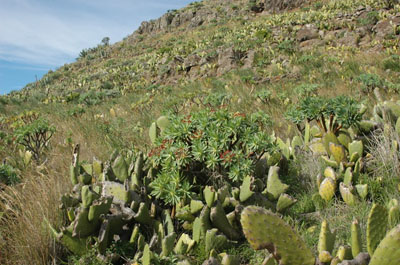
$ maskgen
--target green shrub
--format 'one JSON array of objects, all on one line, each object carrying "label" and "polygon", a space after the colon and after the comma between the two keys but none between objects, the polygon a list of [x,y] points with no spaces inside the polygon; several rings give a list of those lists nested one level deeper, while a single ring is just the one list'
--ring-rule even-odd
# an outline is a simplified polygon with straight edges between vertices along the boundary
[{"label": "green shrub", "polygon": [[271,99],[272,93],[269,89],[263,89],[261,90],[257,92],[256,91],[255,97],[260,100],[264,103],[268,103]]},{"label": "green shrub", "polygon": [[366,17],[367,18],[362,18],[358,19],[358,22],[363,26],[369,25],[373,24],[372,25],[376,24],[379,20],[379,13],[376,11],[371,11],[370,13],[369,11]]},{"label": "green shrub", "polygon": [[305,121],[311,122],[312,121],[316,121],[322,132],[326,132],[330,131],[336,134],[341,128],[348,128],[356,124],[362,119],[361,106],[357,101],[346,96],[338,96],[338,97],[329,99],[320,97],[308,97],[300,101],[298,105],[290,108],[286,113],[286,118],[297,125],[299,125]]},{"label": "green shrub", "polygon": [[292,54],[294,54],[296,50],[295,43],[293,40],[287,39],[289,40],[285,40],[278,44],[277,49],[278,47],[278,50],[291,55]]},{"label": "green shrub", "polygon": [[0,183],[2,183],[6,185],[12,185],[16,184],[20,182],[20,178],[19,178],[15,169],[11,166],[5,163],[0,165]]},{"label": "green shrub", "polygon": [[274,148],[270,136],[260,129],[268,119],[266,115],[258,113],[250,116],[240,113],[231,113],[224,109],[215,110],[211,109],[205,109],[186,116],[174,115],[170,117],[170,125],[164,130],[163,135],[156,140],[156,147],[148,154],[154,165],[160,166],[161,170],[156,179],[151,184],[153,195],[161,199],[168,204],[174,205],[183,199],[191,196],[192,191],[197,191],[198,185],[212,185],[216,188],[229,184],[235,186],[239,186],[246,175],[253,175],[255,163],[259,160],[264,153]]},{"label": "green shrub", "polygon": [[14,131],[13,136],[16,142],[20,144],[26,148],[26,150],[31,151],[35,160],[38,161],[40,160],[40,157],[43,151],[47,146],[49,142],[55,131],[55,127],[50,125],[46,119],[42,118],[38,118],[30,122],[19,124]]},{"label": "green shrub", "polygon": [[361,88],[364,93],[368,93],[374,90],[375,88],[384,86],[384,82],[380,77],[380,76],[376,74],[364,73],[365,74],[361,74],[356,80],[361,83]]},{"label": "green shrub", "polygon": [[296,87],[295,90],[296,95],[300,97],[300,98],[307,97],[315,96],[317,95],[317,91],[319,86],[316,84],[301,84],[301,85]]},{"label": "green shrub", "polygon": [[383,68],[386,70],[390,69],[390,70],[398,72],[400,72],[400,56],[398,55],[391,55],[390,57],[385,59],[383,62]]}]

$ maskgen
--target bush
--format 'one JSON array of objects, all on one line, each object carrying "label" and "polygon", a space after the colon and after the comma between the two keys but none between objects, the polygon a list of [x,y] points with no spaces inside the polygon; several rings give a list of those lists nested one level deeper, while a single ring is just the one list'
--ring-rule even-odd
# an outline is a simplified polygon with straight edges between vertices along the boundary
[{"label": "bush", "polygon": [[360,82],[361,84],[361,88],[364,93],[368,93],[372,92],[375,88],[384,86],[384,82],[380,77],[380,76],[376,74],[372,74],[366,73],[368,74],[361,74],[356,80]]},{"label": "bush", "polygon": [[271,151],[274,147],[271,138],[260,129],[269,119],[265,114],[257,113],[250,116],[240,113],[231,113],[223,109],[217,110],[207,109],[184,116],[175,115],[170,117],[170,125],[163,131],[163,137],[159,137],[156,142],[156,147],[148,154],[154,165],[161,167],[161,171],[151,185],[153,189],[152,194],[166,203],[174,205],[184,198],[190,197],[192,192],[197,190],[198,185],[212,185],[216,188],[221,187],[227,184],[235,186],[239,186],[246,175],[253,175],[255,165],[265,152]]},{"label": "bush", "polygon": [[393,55],[388,58],[386,58],[383,62],[383,66],[385,70],[387,70],[389,69],[393,71],[400,72],[400,56],[398,55]]},{"label": "bush", "polygon": [[271,99],[272,93],[269,89],[263,89],[259,91],[255,94],[255,97],[260,100],[264,103],[268,103]]},{"label": "bush", "polygon": [[300,101],[299,105],[291,107],[286,113],[286,118],[299,126],[302,123],[307,120],[308,122],[315,121],[323,133],[330,131],[336,134],[342,128],[348,128],[356,124],[362,119],[361,106],[357,101],[346,96],[339,96],[339,97],[328,99],[320,97],[308,97]]},{"label": "bush", "polygon": [[316,84],[303,84],[295,88],[295,92],[300,98],[307,97],[315,96],[317,95],[317,91],[319,86]]},{"label": "bush", "polygon": [[20,182],[20,178],[18,176],[16,171],[13,167],[5,163],[0,165],[0,183],[2,183],[6,185],[12,185],[16,184]]},{"label": "bush", "polygon": [[24,123],[16,128],[14,132],[14,138],[16,142],[24,146],[26,150],[31,151],[35,160],[38,161],[40,160],[40,156],[44,149],[48,144],[50,139],[53,135],[55,131],[55,127],[50,125],[46,119],[42,118],[38,118],[28,123]]}]

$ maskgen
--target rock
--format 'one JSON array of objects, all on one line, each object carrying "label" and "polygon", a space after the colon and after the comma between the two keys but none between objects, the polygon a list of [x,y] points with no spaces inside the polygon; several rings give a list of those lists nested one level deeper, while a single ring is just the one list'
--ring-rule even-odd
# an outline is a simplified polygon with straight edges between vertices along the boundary
[{"label": "rock", "polygon": [[313,25],[307,24],[309,25],[306,25],[298,31],[296,35],[296,39],[300,42],[306,41],[308,40],[315,39],[319,38],[319,33],[317,28]]},{"label": "rock", "polygon": [[255,55],[255,51],[253,50],[249,50],[251,51],[248,51],[246,56],[244,60],[244,64],[242,68],[244,69],[248,69],[252,68],[252,66],[254,61]]},{"label": "rock", "polygon": [[395,32],[394,28],[400,25],[400,17],[397,16],[390,19],[382,20],[377,23],[373,28],[373,32],[377,33],[376,34],[376,39],[381,40],[382,40],[395,33]]},{"label": "rock", "polygon": [[193,54],[184,59],[184,67],[187,72],[189,72],[193,66],[198,66],[201,59],[197,54]]},{"label": "rock", "polygon": [[284,10],[291,9],[301,6],[305,1],[303,0],[262,0],[264,7],[265,10],[270,10],[275,12]]},{"label": "rock", "polygon": [[360,40],[360,35],[353,31],[345,31],[343,37],[337,40],[337,42],[339,45],[346,46],[356,47],[358,46],[359,38]]},{"label": "rock", "polygon": [[218,53],[218,66],[217,75],[219,76],[231,70],[236,67],[235,57],[235,53],[233,48],[231,46],[230,48],[223,50]]},{"label": "rock", "polygon": [[194,28],[199,26],[203,24],[204,22],[204,21],[203,17],[199,16],[195,16],[191,21],[190,25],[189,23],[189,28]]},{"label": "rock", "polygon": [[220,265],[219,261],[216,259],[212,257],[212,258],[209,259],[204,261],[202,264],[203,265]]},{"label": "rock", "polygon": [[301,51],[309,50],[315,47],[320,46],[324,43],[322,40],[318,39],[312,39],[310,40],[309,40],[301,42],[299,46]]},{"label": "rock", "polygon": [[160,21],[159,25],[160,30],[167,30],[169,25],[171,25],[171,21],[172,22],[175,15],[174,14],[169,12],[169,13],[164,14],[159,20]]},{"label": "rock", "polygon": [[370,34],[366,35],[360,39],[359,44],[359,46],[363,47],[366,46],[371,43],[372,39],[370,35],[368,35]]},{"label": "rock", "polygon": [[356,258],[352,260],[345,260],[338,264],[339,265],[368,265],[370,260],[370,257],[368,253],[362,252]]}]

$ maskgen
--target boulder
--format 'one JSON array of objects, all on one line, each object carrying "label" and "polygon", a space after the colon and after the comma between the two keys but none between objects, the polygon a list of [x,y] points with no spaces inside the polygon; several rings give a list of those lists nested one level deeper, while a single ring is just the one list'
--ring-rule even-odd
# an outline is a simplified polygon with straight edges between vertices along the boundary
[{"label": "boulder", "polygon": [[299,30],[296,35],[296,39],[300,42],[306,41],[308,40],[315,39],[319,38],[319,34],[318,30],[314,25],[310,24],[306,25]]}]

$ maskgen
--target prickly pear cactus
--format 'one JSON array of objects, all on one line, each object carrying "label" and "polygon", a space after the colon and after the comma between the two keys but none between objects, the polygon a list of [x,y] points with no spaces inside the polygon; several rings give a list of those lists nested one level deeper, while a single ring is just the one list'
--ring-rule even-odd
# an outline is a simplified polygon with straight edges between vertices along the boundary
[{"label": "prickly pear cactus", "polygon": [[344,162],[346,159],[346,153],[345,149],[342,145],[333,143],[329,143],[329,150],[332,155],[334,159],[337,163]]},{"label": "prickly pear cactus", "polygon": [[379,243],[385,236],[387,228],[388,218],[388,212],[386,208],[378,204],[374,204],[369,214],[367,225],[367,248],[370,255],[373,256],[374,252],[377,247]]},{"label": "prickly pear cactus", "polygon": [[333,197],[335,193],[336,189],[336,182],[334,179],[330,178],[325,178],[322,182],[319,188],[319,193],[322,198],[326,201],[330,201]]},{"label": "prickly pear cactus", "polygon": [[[329,223],[325,220],[324,220],[321,225],[320,236],[319,234],[318,250],[320,258],[320,260],[322,260],[321,258],[326,256],[326,253],[322,253],[325,251],[331,254],[333,250],[335,242],[336,237],[336,233],[331,231],[329,227]],[[324,261],[327,262],[329,261]]]},{"label": "prickly pear cactus", "polygon": [[353,257],[356,257],[361,251],[362,253],[362,246],[361,231],[360,226],[358,220],[354,220],[352,223],[351,228],[351,248]]},{"label": "prickly pear cactus", "polygon": [[289,186],[283,183],[282,182],[279,178],[279,167],[274,166],[270,168],[267,181],[267,192],[272,195],[273,199],[278,199],[280,195],[286,191],[289,187]]},{"label": "prickly pear cactus", "polygon": [[371,260],[369,265],[392,265],[400,263],[400,225],[391,230],[379,244],[374,253]]},{"label": "prickly pear cactus", "polygon": [[262,249],[266,249],[274,255],[275,259],[279,260],[279,264],[286,265],[314,265],[315,261],[312,252],[305,244],[298,234],[284,221],[272,212],[263,208],[254,206],[248,206],[243,211],[241,215],[241,222],[245,236],[253,248],[257,250]]}]

